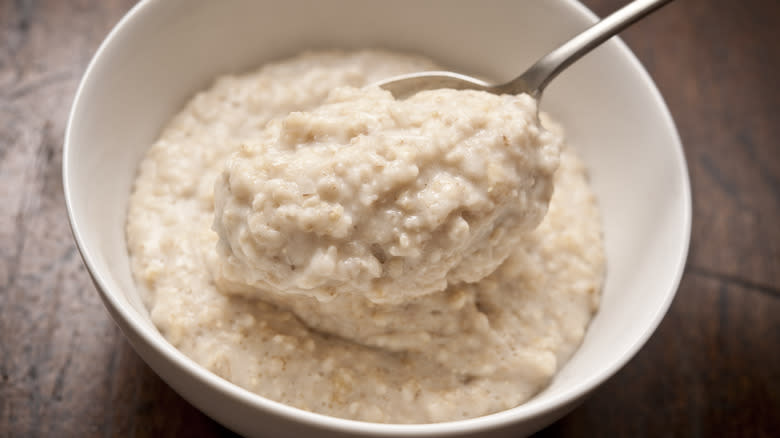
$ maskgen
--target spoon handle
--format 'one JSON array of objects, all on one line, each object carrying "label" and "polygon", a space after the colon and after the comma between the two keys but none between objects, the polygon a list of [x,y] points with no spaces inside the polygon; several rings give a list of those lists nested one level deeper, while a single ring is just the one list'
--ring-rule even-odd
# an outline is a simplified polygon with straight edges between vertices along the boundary
[{"label": "spoon handle", "polygon": [[534,90],[536,97],[540,95],[549,82],[570,65],[587,53],[627,27],[645,16],[673,0],[635,0],[590,27],[540,59],[519,77],[510,82],[505,86],[511,89],[514,85],[521,90]]}]

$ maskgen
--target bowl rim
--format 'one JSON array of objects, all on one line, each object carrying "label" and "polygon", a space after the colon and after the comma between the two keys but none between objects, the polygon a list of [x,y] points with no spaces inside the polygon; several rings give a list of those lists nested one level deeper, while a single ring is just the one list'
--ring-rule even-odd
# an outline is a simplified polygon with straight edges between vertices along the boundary
[{"label": "bowl rim", "polygon": [[[666,130],[672,134],[673,147],[679,167],[683,208],[681,220],[684,237],[670,288],[645,330],[623,354],[596,373],[564,390],[562,394],[544,402],[530,406],[523,404],[503,411],[474,418],[437,423],[411,424],[377,423],[346,419],[308,411],[281,403],[251,392],[208,371],[154,333],[152,329],[142,324],[127,305],[120,302],[97,268],[93,252],[86,244],[72,205],[71,162],[76,159],[71,156],[75,121],[80,108],[84,106],[84,91],[91,79],[101,58],[115,43],[131,24],[154,12],[154,8],[165,2],[158,0],[140,0],[113,27],[92,57],[80,81],[67,121],[63,148],[62,181],[68,220],[77,248],[103,302],[120,328],[129,327],[140,340],[163,357],[179,371],[187,373],[207,386],[254,409],[295,422],[336,432],[366,434],[381,436],[428,436],[480,432],[508,426],[519,421],[540,416],[572,403],[593,390],[616,373],[640,350],[655,331],[667,312],[676,294],[684,271],[690,244],[692,207],[690,182],[687,163],[679,135],[670,112],[654,81],[636,56],[618,36],[614,38],[619,54],[626,58],[650,92],[656,107],[660,110]],[[589,8],[576,0],[557,0],[594,23],[598,18]]]}]

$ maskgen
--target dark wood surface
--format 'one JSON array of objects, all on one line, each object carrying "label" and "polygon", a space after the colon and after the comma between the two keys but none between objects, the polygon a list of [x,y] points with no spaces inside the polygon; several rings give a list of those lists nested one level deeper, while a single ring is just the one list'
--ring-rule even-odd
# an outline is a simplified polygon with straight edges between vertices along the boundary
[{"label": "dark wood surface", "polygon": [[[694,217],[690,257],[677,298],[656,334],[633,360],[573,413],[538,434],[542,437],[573,436],[780,436],[780,143],[780,1],[679,0],[622,35],[652,74],[672,111],[685,146],[693,185]],[[61,182],[61,148],[66,117],[79,77],[102,38],[133,2],[128,0],[0,0],[0,307],[0,437],[65,436],[231,436],[230,432],[204,416],[174,393],[135,354],[104,310],[74,247],[66,220]],[[600,16],[616,8],[624,0],[586,0]]]}]

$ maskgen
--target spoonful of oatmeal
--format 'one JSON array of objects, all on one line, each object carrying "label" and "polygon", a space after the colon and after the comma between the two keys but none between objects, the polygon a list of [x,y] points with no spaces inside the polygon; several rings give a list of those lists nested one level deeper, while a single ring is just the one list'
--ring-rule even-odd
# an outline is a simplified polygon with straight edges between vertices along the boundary
[{"label": "spoonful of oatmeal", "polygon": [[408,74],[390,78],[375,84],[390,92],[397,98],[405,98],[420,91],[446,88],[458,90],[478,90],[500,95],[505,94],[515,95],[525,93],[538,100],[546,86],[560,73],[583,56],[630,25],[670,2],[672,0],[634,0],[595,24],[540,59],[522,74],[508,82],[500,84],[493,84],[462,74],[444,71],[431,71]]},{"label": "spoonful of oatmeal", "polygon": [[547,212],[563,138],[543,128],[538,117],[538,99],[546,84],[567,66],[612,35],[670,0],[636,0],[541,59],[519,78],[498,87],[460,74],[441,72],[419,73],[364,88],[345,87],[333,89],[321,105],[269,121],[260,137],[242,145],[226,162],[224,170],[214,186],[214,229],[219,237],[214,278],[221,290],[283,304],[302,297],[322,303],[355,300],[381,306],[399,306],[446,289],[448,285],[476,283],[494,272],[508,257],[524,235],[535,229]]}]

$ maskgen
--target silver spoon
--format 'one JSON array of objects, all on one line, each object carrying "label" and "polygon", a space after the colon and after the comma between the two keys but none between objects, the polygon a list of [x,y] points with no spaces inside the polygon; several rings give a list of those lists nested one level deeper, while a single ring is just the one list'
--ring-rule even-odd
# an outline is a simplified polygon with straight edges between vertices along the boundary
[{"label": "silver spoon", "polygon": [[420,91],[444,88],[461,90],[466,89],[480,90],[496,94],[517,94],[526,93],[539,100],[545,87],[561,72],[584,55],[630,25],[673,0],[635,0],[595,24],[540,59],[517,78],[502,84],[491,84],[482,80],[458,73],[443,71],[420,72],[393,77],[374,84],[390,92],[397,98],[404,98]]}]

